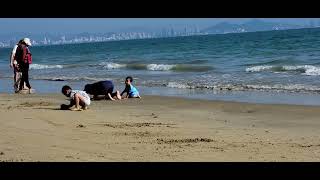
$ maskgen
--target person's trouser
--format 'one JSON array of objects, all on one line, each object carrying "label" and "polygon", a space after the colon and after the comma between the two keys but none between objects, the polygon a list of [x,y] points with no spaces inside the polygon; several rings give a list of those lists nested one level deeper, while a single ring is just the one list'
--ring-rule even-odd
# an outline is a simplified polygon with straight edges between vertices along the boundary
[{"label": "person's trouser", "polygon": [[19,90],[21,78],[22,77],[22,73],[20,72],[15,68],[14,69],[14,90],[17,91]]},{"label": "person's trouser", "polygon": [[[22,72],[17,71],[19,70],[14,69],[14,89],[16,93],[18,90],[19,90],[21,78],[22,78]],[[26,87],[26,85],[24,82],[24,86],[23,89],[27,88]]]},{"label": "person's trouser", "polygon": [[24,86],[24,82],[28,88],[31,89],[31,87],[29,81],[29,64],[27,63],[21,63],[20,66],[22,74],[22,78],[21,78],[19,90],[22,90]]}]

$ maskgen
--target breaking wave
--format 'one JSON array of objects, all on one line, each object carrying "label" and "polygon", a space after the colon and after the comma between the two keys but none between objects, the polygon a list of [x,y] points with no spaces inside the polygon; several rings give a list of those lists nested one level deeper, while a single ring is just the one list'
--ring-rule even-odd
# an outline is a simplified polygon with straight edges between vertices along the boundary
[{"label": "breaking wave", "polygon": [[198,89],[219,90],[225,90],[232,91],[230,90],[239,91],[253,90],[264,91],[275,91],[296,92],[312,92],[319,93],[320,91],[320,87],[314,86],[309,85],[309,86],[301,84],[281,85],[282,84],[268,85],[259,85],[231,84],[226,84],[206,85],[193,85],[174,82],[170,82],[164,86],[172,88],[191,89]]},{"label": "breaking wave", "polygon": [[285,66],[274,66],[266,65],[263,65],[259,66],[255,66],[247,68],[246,67],[246,72],[261,72],[265,71],[276,72],[289,72],[291,71],[300,73],[304,75],[315,76],[316,76],[320,75],[320,68],[319,66],[307,65],[301,65],[293,66],[289,65]]},{"label": "breaking wave", "polygon": [[62,65],[51,65],[37,64],[30,64],[30,69],[34,69],[38,70],[43,69],[60,69],[65,67]]},{"label": "breaking wave", "polygon": [[140,70],[159,71],[168,71],[187,72],[202,72],[209,71],[213,69],[213,67],[209,66],[190,65],[176,64],[124,64],[112,63],[108,62],[108,63],[103,62],[98,65],[101,66],[106,69],[110,70],[115,69],[123,69]]}]

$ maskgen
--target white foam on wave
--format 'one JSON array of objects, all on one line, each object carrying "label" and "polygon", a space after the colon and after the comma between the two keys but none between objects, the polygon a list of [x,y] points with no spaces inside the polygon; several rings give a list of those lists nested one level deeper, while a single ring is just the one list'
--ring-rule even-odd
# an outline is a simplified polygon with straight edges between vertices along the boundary
[{"label": "white foam on wave", "polygon": [[[316,76],[320,75],[320,67],[315,66],[311,65],[300,65],[294,66],[290,65],[287,65],[283,66],[279,66],[279,69],[281,69],[285,71],[292,71],[301,70],[304,72],[301,74],[305,75]],[[270,70],[277,67],[278,66],[273,66],[263,65],[261,66],[255,66],[247,68],[246,67],[246,72],[259,72],[263,71]],[[279,72],[275,72],[273,73],[277,73]]]},{"label": "white foam on wave", "polygon": [[167,87],[173,88],[186,89],[190,89],[191,87],[187,85],[178,83],[176,82],[169,82],[167,85]]},{"label": "white foam on wave", "polygon": [[266,65],[263,65],[259,66],[255,66],[247,68],[246,67],[246,72],[259,72],[272,69],[274,67],[272,66]]},{"label": "white foam on wave", "polygon": [[[143,68],[143,69],[151,71],[170,71],[176,65],[160,64],[138,64],[137,66],[139,70],[139,65],[141,69],[142,66]],[[102,68],[110,69],[114,69],[129,68],[133,68],[134,70],[134,66],[132,65],[122,64],[110,62],[103,62],[98,65],[104,67]]]},{"label": "white foam on wave", "polygon": [[175,65],[159,64],[148,64],[147,66],[147,70],[158,71],[168,71],[172,69],[174,66],[175,68]]},{"label": "white foam on wave", "polygon": [[320,67],[315,66],[311,65],[301,65],[299,66],[284,66],[282,67],[286,70],[294,70],[303,69],[305,72],[301,74],[313,76],[320,75]]},{"label": "white foam on wave", "polygon": [[126,67],[126,64],[121,64],[110,62],[103,62],[98,65],[102,66],[107,69],[118,69]]},{"label": "white foam on wave", "polygon": [[44,69],[55,69],[55,68],[59,69],[63,68],[63,65],[51,65],[37,64],[30,64],[30,69],[37,69],[35,70]]},{"label": "white foam on wave", "polygon": [[171,88],[188,89],[200,89],[219,90],[223,90],[244,91],[248,90],[269,91],[274,91],[301,92],[320,92],[320,87],[316,86],[300,84],[290,84],[282,85],[284,84],[264,85],[258,85],[242,84],[244,85],[238,84],[239,85],[233,84],[217,84],[207,85],[203,84],[187,85],[182,83],[174,82],[169,82],[166,86]]},{"label": "white foam on wave", "polygon": [[320,91],[320,88],[315,86],[309,86],[301,84],[294,84],[286,85],[277,84],[273,85],[248,85],[244,86],[248,89],[263,90],[275,90],[282,91],[280,90],[291,91]]}]

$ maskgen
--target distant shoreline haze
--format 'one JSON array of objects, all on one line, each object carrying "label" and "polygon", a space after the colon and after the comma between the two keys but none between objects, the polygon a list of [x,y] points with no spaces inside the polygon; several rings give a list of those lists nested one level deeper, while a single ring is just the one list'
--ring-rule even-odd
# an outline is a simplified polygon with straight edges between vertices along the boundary
[{"label": "distant shoreline haze", "polygon": [[205,28],[201,28],[196,25],[188,25],[183,28],[179,28],[172,26],[166,28],[150,29],[145,28],[140,30],[139,28],[132,29],[132,31],[116,32],[94,33],[85,32],[76,34],[68,33],[63,34],[61,33],[28,33],[16,32],[12,33],[0,34],[0,47],[5,48],[13,46],[21,37],[30,37],[34,46],[51,45],[84,43],[97,42],[114,41],[125,40],[138,39],[157,38],[200,35],[215,34],[240,33],[249,32],[265,31],[282,30],[294,29],[311,28],[315,28],[320,27],[320,21],[310,21],[310,23],[303,25],[292,24],[288,23],[272,22],[268,22],[260,20],[254,19],[243,23],[237,23],[221,22],[211,26]]}]

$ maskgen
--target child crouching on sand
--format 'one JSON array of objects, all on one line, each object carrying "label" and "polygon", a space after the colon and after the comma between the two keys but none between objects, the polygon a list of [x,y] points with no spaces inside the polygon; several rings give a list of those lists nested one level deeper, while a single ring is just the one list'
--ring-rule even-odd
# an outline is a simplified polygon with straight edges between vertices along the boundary
[{"label": "child crouching on sand", "polygon": [[125,82],[125,88],[121,94],[121,97],[125,92],[126,94],[126,96],[122,99],[133,98],[141,98],[139,93],[137,89],[132,85],[133,78],[131,76],[127,76],[129,77],[126,77]]},{"label": "child crouching on sand", "polygon": [[[90,104],[91,102],[90,97],[85,91],[77,90],[72,90],[70,86],[65,85],[65,86],[62,87],[62,92],[65,96],[70,98],[70,103],[69,108],[70,108],[75,105],[75,108],[69,110],[75,111],[79,111],[86,110]],[[81,105],[82,109],[80,107]]]}]

